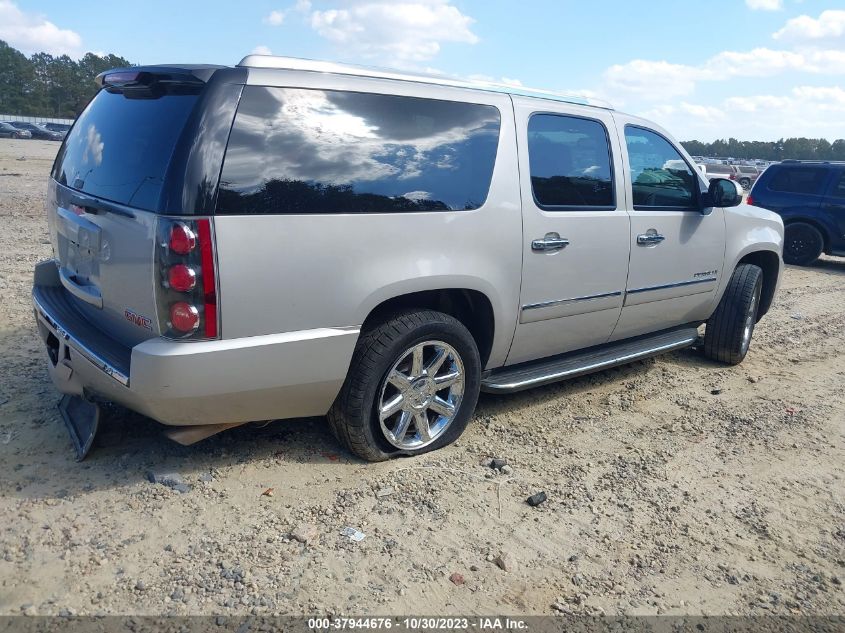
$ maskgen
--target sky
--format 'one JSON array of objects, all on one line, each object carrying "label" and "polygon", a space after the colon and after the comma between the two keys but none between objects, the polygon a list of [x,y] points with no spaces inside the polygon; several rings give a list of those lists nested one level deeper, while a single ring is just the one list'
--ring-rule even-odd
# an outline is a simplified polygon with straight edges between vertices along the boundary
[{"label": "sky", "polygon": [[680,140],[727,138],[769,140],[795,136],[845,138],[845,0],[616,0],[246,0],[235,5],[217,0],[147,0],[135,1],[0,0],[0,38],[27,54],[40,51],[79,57],[87,51],[118,54],[136,63],[213,63],[235,65],[244,55],[254,52],[440,73],[463,78],[479,78],[602,98],[620,110],[655,120]]}]

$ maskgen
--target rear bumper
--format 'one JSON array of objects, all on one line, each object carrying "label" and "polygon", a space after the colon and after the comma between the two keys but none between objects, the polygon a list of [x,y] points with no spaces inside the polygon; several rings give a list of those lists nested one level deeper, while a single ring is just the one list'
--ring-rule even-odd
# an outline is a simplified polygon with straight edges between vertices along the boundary
[{"label": "rear bumper", "polygon": [[175,425],[220,424],[270,419],[324,415],[332,404],[345,378],[360,328],[324,328],[236,339],[195,342],[178,342],[154,337],[129,349],[107,336],[77,313],[58,281],[53,262],[45,262],[37,266],[33,300],[39,332],[47,348],[48,370],[57,389],[62,393],[93,396],[116,402],[166,424]]}]

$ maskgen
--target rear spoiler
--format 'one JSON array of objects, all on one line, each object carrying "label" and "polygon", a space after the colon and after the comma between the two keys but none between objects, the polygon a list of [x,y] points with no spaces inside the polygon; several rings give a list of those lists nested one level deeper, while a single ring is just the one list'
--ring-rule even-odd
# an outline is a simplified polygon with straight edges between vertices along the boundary
[{"label": "rear spoiler", "polygon": [[140,66],[110,69],[99,74],[96,78],[96,83],[102,88],[117,92],[130,91],[153,93],[168,92],[174,89],[198,89],[207,82],[216,71],[227,67],[214,65],[181,65],[179,66]]}]

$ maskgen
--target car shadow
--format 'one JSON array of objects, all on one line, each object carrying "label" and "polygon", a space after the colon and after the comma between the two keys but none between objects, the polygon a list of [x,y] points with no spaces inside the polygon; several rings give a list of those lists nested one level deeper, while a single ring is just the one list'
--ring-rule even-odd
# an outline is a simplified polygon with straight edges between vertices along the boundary
[{"label": "car shadow", "polygon": [[824,274],[839,276],[845,275],[845,258],[837,258],[828,256],[824,256],[807,267],[799,267],[789,266],[792,268],[806,269],[820,272]]},{"label": "car shadow", "polygon": [[[93,448],[84,461],[78,462],[57,406],[61,398],[49,379],[38,340],[24,345],[20,355],[0,369],[0,402],[7,399],[0,407],[0,495],[31,499],[48,498],[65,498],[98,490],[128,487],[145,480],[149,471],[161,473],[176,472],[191,484],[204,474],[253,463],[282,468],[303,464],[318,464],[349,468],[367,464],[338,445],[324,417],[281,420],[264,423],[252,423],[227,430],[190,446],[183,446],[164,436],[166,426],[120,406],[108,403],[102,405],[100,427]],[[650,359],[510,395],[482,394],[475,418],[518,410],[534,403],[574,397],[603,386],[636,378],[651,371],[658,362],[686,365],[707,362],[696,350],[680,350],[663,356],[661,361]],[[28,331],[21,336],[28,338],[32,334]]]}]

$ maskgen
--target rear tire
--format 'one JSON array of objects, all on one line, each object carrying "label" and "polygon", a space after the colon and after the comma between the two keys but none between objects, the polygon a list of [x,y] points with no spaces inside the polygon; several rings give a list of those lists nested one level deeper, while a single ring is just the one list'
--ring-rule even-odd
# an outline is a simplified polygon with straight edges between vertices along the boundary
[{"label": "rear tire", "polygon": [[723,296],[715,311],[706,324],[704,340],[704,355],[711,359],[732,365],[739,364],[745,357],[748,351],[756,322],[762,288],[763,274],[759,267],[751,264],[740,264],[733,273]]},{"label": "rear tire", "polygon": [[824,241],[822,234],[817,228],[810,224],[802,222],[789,223],[785,228],[785,232],[783,258],[785,263],[793,265],[807,266],[816,261],[823,251]]},{"label": "rear tire", "polygon": [[739,182],[742,187],[745,191],[748,191],[751,187],[751,180],[748,178],[741,178]]},{"label": "rear tire", "polygon": [[328,415],[330,425],[337,440],[354,454],[368,461],[381,461],[400,455],[416,455],[438,449],[455,441],[465,429],[474,411],[480,390],[481,362],[475,341],[464,325],[451,316],[430,310],[400,312],[369,328],[359,339],[346,379]]}]

